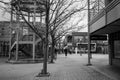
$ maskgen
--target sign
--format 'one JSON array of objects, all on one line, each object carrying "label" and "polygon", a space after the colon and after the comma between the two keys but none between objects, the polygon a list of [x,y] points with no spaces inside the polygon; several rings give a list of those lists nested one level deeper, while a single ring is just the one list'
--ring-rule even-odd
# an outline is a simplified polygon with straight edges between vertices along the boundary
[{"label": "sign", "polygon": [[90,36],[90,39],[93,40],[107,40],[107,35],[94,35]]},{"label": "sign", "polygon": [[[87,52],[88,48],[88,43],[77,43],[77,46],[78,50],[86,50]],[[91,43],[91,51],[94,52],[96,51],[96,43]]]},{"label": "sign", "polygon": [[67,46],[72,46],[72,43],[67,43]]}]

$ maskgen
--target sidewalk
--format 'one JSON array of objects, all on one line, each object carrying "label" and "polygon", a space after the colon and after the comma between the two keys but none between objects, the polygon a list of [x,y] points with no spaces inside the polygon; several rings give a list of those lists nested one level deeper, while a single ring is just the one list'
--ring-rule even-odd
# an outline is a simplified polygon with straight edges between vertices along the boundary
[{"label": "sidewalk", "polygon": [[[108,55],[107,54],[103,55],[105,54],[93,54],[92,57],[92,61],[91,59],[92,66],[88,66],[91,68],[102,74],[103,74],[108,77],[114,80],[120,80],[120,75],[119,77],[120,73],[120,67],[114,66],[110,66],[108,60]],[[82,59],[85,59],[83,60],[86,61],[88,56],[88,55],[85,54],[80,57],[78,55],[78,57],[76,56],[72,59],[79,61]],[[77,57],[76,59],[74,58]],[[82,58],[80,59],[78,58]]]},{"label": "sidewalk", "polygon": [[119,67],[115,65],[110,66],[108,60],[108,55],[93,55],[93,59],[92,60],[93,66],[91,66],[92,68],[101,73],[116,80],[120,80],[120,67]]},{"label": "sidewalk", "polygon": [[42,63],[30,64],[7,64],[9,63],[4,64],[0,64],[0,80],[120,80],[119,75],[120,74],[118,68],[116,70],[118,71],[115,71],[114,67],[110,67],[108,64],[108,56],[106,55],[93,55],[93,57],[91,61],[92,62],[92,66],[86,66],[86,65],[88,61],[86,53],[81,56],[79,54],[75,54],[69,55],[66,57],[62,54],[63,55],[58,55],[57,59],[54,64],[48,64],[48,71],[50,74],[50,76],[48,77],[34,77],[40,72],[41,72],[42,67],[43,67]]},{"label": "sidewalk", "polygon": [[[74,55],[69,55],[66,57],[63,56],[65,55],[60,55],[58,58],[58,59],[55,64],[54,64],[50,67],[48,68],[51,70],[47,70],[51,73],[50,77],[37,77],[33,80],[118,80],[120,79],[116,79],[114,75],[113,76],[109,76],[107,73],[106,74],[107,70],[109,71],[109,70],[110,69],[104,68],[107,69],[105,73],[104,71],[103,73],[101,69],[102,66],[107,65],[109,65],[105,63],[108,61],[105,60],[107,56],[108,55],[104,55],[104,57],[99,55],[94,55],[93,58],[96,57],[94,58],[98,58],[97,59],[93,59],[92,61],[94,64],[91,66],[86,66],[87,62],[87,56],[86,54],[81,56],[80,55],[72,54]],[[99,59],[104,61],[102,62],[98,61],[95,60],[99,60]],[[99,65],[101,64],[101,67],[99,67],[98,68],[98,63]],[[59,65],[59,67],[56,67],[56,65]],[[99,58],[104,58],[102,59]],[[97,62],[101,62],[99,63]],[[53,71],[54,69],[54,73]],[[112,74],[111,72],[110,74]]]}]

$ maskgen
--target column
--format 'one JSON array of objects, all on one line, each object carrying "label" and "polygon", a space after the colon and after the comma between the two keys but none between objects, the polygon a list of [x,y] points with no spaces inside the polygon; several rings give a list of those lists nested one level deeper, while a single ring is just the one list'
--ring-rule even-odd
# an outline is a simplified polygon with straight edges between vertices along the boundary
[{"label": "column", "polygon": [[91,64],[91,47],[90,49],[91,45],[90,47],[91,42],[90,37],[90,23],[89,25],[90,19],[90,0],[88,0],[88,35],[87,33],[88,37],[88,64],[86,65],[90,66]]},{"label": "column", "polygon": [[30,12],[28,12],[28,22],[30,22]]},{"label": "column", "polygon": [[[36,23],[36,1],[34,1],[34,12],[33,15],[34,13],[33,19],[33,23],[35,27]],[[33,60],[35,60],[35,33],[33,33]]]},{"label": "column", "polygon": [[16,62],[18,59],[19,47],[19,25],[20,27],[19,18],[19,10],[17,13],[17,21],[16,34]]},{"label": "column", "polygon": [[33,33],[33,62],[35,59],[35,33]]},{"label": "column", "polygon": [[9,27],[10,31],[9,33],[10,33],[9,46],[9,58],[8,58],[10,61],[11,57],[11,50],[12,42],[11,44],[12,36],[12,27],[13,15],[13,10],[12,12],[13,6],[11,6],[11,14],[10,25],[10,29]]},{"label": "column", "polygon": [[42,24],[42,13],[40,13],[40,21]]},{"label": "column", "polygon": [[112,62],[114,51],[114,41],[111,34],[109,34],[108,37],[108,47],[109,59],[109,65],[112,65],[113,62]]}]

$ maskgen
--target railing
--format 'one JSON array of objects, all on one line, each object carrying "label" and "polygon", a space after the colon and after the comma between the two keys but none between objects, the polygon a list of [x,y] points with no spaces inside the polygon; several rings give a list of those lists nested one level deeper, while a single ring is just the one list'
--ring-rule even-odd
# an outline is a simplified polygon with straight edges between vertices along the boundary
[{"label": "railing", "polygon": [[95,2],[94,0],[92,4],[91,2],[91,7],[90,11],[91,19],[101,12],[101,9],[102,11],[105,7],[105,5],[104,1],[100,0],[95,0]]},{"label": "railing", "polygon": [[98,14],[94,15],[94,16],[91,20],[89,24],[91,25],[97,21],[98,20],[105,15],[107,15],[107,13],[113,9],[113,8],[119,4],[120,4],[120,0],[113,0],[111,3],[101,10]]},{"label": "railing", "polygon": [[11,40],[11,45],[13,45],[15,43],[16,39],[15,35],[16,36],[17,35],[13,34]]},{"label": "railing", "polygon": [[23,35],[21,39],[19,40],[22,41],[33,41],[33,35]]},{"label": "railing", "polygon": [[12,44],[11,49],[12,50],[16,44],[16,41]]},{"label": "railing", "polygon": [[120,3],[120,0],[113,0],[110,4],[106,6],[105,10],[107,11],[105,12],[109,12],[111,10]]}]

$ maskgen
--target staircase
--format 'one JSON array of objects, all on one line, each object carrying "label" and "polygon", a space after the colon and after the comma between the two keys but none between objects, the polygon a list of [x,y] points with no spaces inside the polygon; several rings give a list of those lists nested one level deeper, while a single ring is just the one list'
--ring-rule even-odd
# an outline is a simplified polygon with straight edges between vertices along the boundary
[{"label": "staircase", "polygon": [[[19,51],[18,56],[21,58],[28,58],[32,57],[32,49],[29,49],[31,48],[26,45],[28,44],[20,44],[19,42]],[[16,42],[12,45],[11,50],[11,52],[15,52],[16,48]]]},{"label": "staircase", "polygon": [[[27,58],[25,57],[30,58],[31,57],[32,59],[33,53],[32,55],[33,50],[32,52],[33,48],[32,50],[33,41],[31,40],[33,40],[31,35],[34,35],[32,33],[28,35],[20,35],[19,38],[19,46],[18,44],[19,48],[19,49],[18,53],[19,51],[18,56],[21,58]],[[35,44],[36,48],[35,53],[36,51],[35,56],[36,58],[40,58],[43,57],[42,48],[40,45],[42,44],[38,42],[41,42],[41,40],[37,35],[36,38]],[[15,34],[12,38],[11,44],[12,42],[11,51],[12,53],[13,51],[15,57],[16,46],[17,42],[15,36]]]}]

